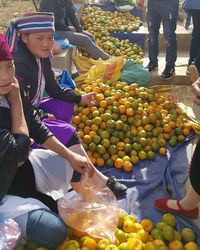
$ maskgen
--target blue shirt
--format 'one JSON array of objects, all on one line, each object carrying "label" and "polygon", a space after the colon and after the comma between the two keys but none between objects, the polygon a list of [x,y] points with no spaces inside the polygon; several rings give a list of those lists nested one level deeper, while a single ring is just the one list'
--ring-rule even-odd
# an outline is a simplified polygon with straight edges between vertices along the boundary
[{"label": "blue shirt", "polygon": [[185,0],[183,4],[183,8],[186,9],[196,9],[200,10],[200,0]]}]

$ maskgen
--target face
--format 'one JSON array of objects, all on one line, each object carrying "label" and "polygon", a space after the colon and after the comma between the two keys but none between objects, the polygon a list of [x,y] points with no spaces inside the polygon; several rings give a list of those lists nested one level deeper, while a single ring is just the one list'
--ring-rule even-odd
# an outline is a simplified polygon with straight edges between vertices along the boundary
[{"label": "face", "polygon": [[54,43],[54,39],[53,34],[52,32],[37,32],[39,33],[22,34],[22,39],[32,54],[37,58],[48,58],[50,55],[50,53]]},{"label": "face", "polygon": [[13,61],[0,61],[0,95],[4,95],[8,94],[11,89],[11,85],[13,81],[15,74],[15,70]]}]

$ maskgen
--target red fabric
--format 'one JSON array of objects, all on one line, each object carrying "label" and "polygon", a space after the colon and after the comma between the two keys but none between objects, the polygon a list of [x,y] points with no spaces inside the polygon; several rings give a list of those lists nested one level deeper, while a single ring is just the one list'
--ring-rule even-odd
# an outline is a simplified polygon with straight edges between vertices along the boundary
[{"label": "red fabric", "polygon": [[6,39],[3,34],[0,34],[0,61],[3,61],[12,60],[12,56],[9,49],[8,43]]}]

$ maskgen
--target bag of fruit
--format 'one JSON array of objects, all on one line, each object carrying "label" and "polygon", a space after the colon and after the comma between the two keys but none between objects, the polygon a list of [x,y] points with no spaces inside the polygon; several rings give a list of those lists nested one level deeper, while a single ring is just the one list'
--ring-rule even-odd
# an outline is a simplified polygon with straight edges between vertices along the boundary
[{"label": "bag of fruit", "polygon": [[81,83],[85,80],[92,81],[100,79],[104,82],[108,80],[115,82],[119,80],[121,75],[121,71],[124,65],[124,60],[125,60],[124,56],[121,56],[113,58],[106,60],[96,60],[79,55],[75,55],[77,56],[72,57],[75,65],[78,71],[79,75],[75,80],[77,83]]},{"label": "bag of fruit", "polygon": [[101,185],[93,186],[89,186],[82,184],[78,191],[80,196],[77,200],[69,200],[65,197],[59,199],[58,203],[58,207],[59,213],[64,222],[71,228],[80,233],[78,234],[85,233],[95,238],[108,238],[114,242],[115,238],[115,230],[117,227],[119,215],[119,209],[118,204],[114,195],[106,186],[99,186]]}]

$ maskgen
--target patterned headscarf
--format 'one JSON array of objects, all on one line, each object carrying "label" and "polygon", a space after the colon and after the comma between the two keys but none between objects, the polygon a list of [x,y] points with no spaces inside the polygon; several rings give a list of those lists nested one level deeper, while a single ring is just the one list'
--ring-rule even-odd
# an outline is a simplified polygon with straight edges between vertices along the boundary
[{"label": "patterned headscarf", "polygon": [[17,18],[12,21],[11,21],[6,33],[6,37],[8,40],[9,45],[11,53],[13,53],[16,47],[17,42],[18,38],[18,33],[26,33],[47,32],[55,32],[54,19],[54,15],[53,13],[41,12],[38,12],[34,13],[28,13],[23,16],[24,17]]},{"label": "patterned headscarf", "polygon": [[3,34],[0,34],[0,61],[3,61],[12,60],[12,56],[9,49],[8,43],[6,39]]}]

